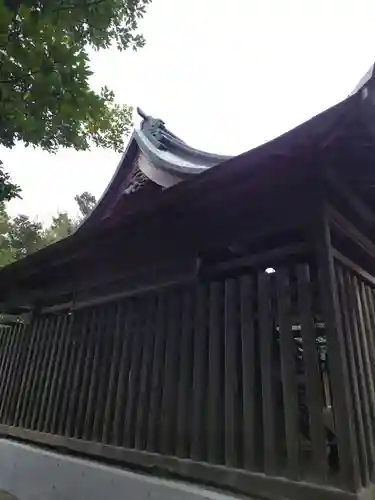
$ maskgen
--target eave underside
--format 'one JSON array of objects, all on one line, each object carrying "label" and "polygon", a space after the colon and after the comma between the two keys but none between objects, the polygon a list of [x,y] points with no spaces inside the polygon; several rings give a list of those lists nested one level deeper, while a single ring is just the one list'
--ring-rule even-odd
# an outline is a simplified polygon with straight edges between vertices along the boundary
[{"label": "eave underside", "polygon": [[257,234],[265,230],[279,231],[306,221],[317,206],[319,183],[323,169],[328,166],[368,210],[371,218],[375,210],[375,198],[372,194],[373,164],[375,141],[371,123],[374,117],[354,95],[349,101],[340,104],[272,142],[238,157],[191,181],[187,181],[163,193],[155,193],[133,205],[118,203],[116,210],[108,220],[104,218],[98,227],[90,228],[5,269],[0,272],[0,299],[3,303],[9,296],[28,295],[31,291],[50,289],[57,284],[64,284],[61,288],[72,290],[80,286],[93,274],[92,269],[99,268],[104,280],[109,276],[135,269],[180,256],[194,259],[203,253],[230,246],[240,234]]}]

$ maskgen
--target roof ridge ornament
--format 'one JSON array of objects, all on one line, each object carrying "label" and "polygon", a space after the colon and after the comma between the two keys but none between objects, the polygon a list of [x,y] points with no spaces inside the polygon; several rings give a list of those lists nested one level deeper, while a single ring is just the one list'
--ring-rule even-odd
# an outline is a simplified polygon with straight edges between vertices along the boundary
[{"label": "roof ridge ornament", "polygon": [[141,130],[152,144],[159,149],[165,149],[165,146],[163,144],[163,137],[165,133],[166,129],[164,121],[160,119],[155,118],[150,115],[147,115],[141,108],[137,107],[137,113],[142,119],[140,126]]}]

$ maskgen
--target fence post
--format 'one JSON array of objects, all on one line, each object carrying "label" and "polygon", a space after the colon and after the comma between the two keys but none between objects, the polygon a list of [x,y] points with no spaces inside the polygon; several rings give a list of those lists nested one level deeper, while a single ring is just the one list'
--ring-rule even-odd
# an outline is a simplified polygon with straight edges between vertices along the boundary
[{"label": "fence post", "polygon": [[332,389],[333,407],[339,457],[341,482],[342,486],[352,491],[358,491],[361,486],[359,468],[358,449],[355,434],[352,396],[350,386],[347,359],[343,334],[342,321],[339,303],[338,292],[332,249],[330,225],[326,214],[324,211],[317,226],[316,237],[317,260],[318,270],[319,296],[325,324],[327,338],[329,375]]}]

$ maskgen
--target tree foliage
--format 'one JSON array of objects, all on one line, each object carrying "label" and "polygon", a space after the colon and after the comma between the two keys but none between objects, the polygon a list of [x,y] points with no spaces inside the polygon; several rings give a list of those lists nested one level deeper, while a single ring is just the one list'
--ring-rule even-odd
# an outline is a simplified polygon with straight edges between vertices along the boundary
[{"label": "tree foliage", "polygon": [[74,198],[77,204],[79,209],[82,216],[82,217],[86,217],[91,213],[95,206],[97,202],[95,197],[91,194],[88,192],[84,192],[80,195],[76,195],[75,198]]},{"label": "tree foliage", "polygon": [[2,162],[0,160],[0,202],[4,202],[9,201],[14,198],[19,198],[21,190],[20,187],[12,182],[9,173],[4,171]]},{"label": "tree foliage", "polygon": [[78,150],[87,150],[91,144],[121,150],[124,136],[131,126],[131,108],[116,103],[113,92],[105,87],[99,92],[92,90],[89,83],[90,75],[88,48],[107,48],[114,42],[121,51],[129,48],[136,49],[144,45],[144,38],[137,33],[138,24],[150,0],[35,0],[0,0],[0,146],[13,147],[17,141],[22,141],[27,145],[39,146],[48,151],[55,151],[60,147],[72,147]]},{"label": "tree foliage", "polygon": [[0,268],[29,255],[38,250],[73,234],[83,218],[87,217],[96,204],[96,200],[94,196],[87,192],[85,192],[75,197],[80,213],[80,217],[76,219],[72,218],[67,212],[60,212],[52,218],[52,222],[48,227],[44,227],[40,222],[31,220],[29,216],[21,214],[12,219],[7,212],[5,203],[0,203]]}]

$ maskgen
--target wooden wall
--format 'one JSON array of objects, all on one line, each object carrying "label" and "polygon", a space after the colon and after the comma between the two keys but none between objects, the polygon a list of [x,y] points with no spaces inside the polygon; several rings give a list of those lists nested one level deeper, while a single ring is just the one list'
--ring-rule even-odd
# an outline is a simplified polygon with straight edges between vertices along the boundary
[{"label": "wooden wall", "polygon": [[[267,274],[262,263],[247,270],[236,270],[192,284],[177,285],[75,310],[35,315],[30,323],[0,332],[0,428],[6,435],[121,462],[131,466],[150,468],[252,494],[262,494],[269,498],[300,498],[301,491],[311,499],[320,494],[330,499],[333,494],[324,484],[338,487],[335,498],[345,498],[350,487],[343,474],[340,437],[335,428],[334,407],[336,394],[331,390],[330,361],[335,354],[327,343],[322,290],[315,262],[300,259],[298,264],[277,264],[275,273]],[[367,462],[361,465],[363,486],[368,484],[372,454],[367,450]],[[358,401],[358,412],[368,416],[366,429],[370,432],[373,426],[366,410],[373,401]],[[370,374],[366,371],[364,380],[370,385]],[[374,314],[373,303],[367,302],[367,308]]]}]

